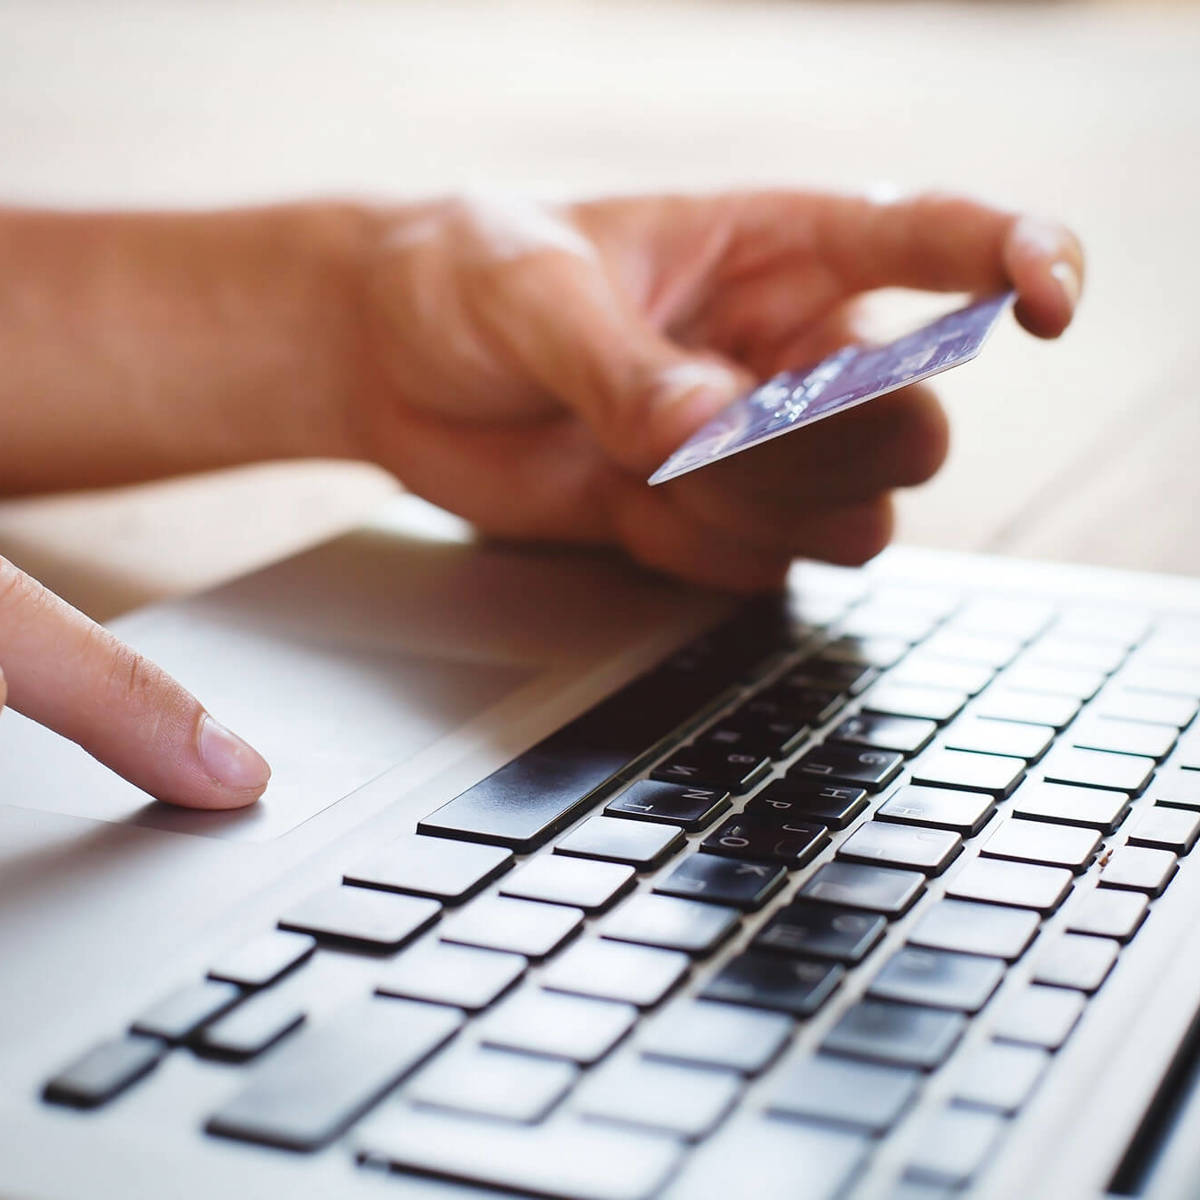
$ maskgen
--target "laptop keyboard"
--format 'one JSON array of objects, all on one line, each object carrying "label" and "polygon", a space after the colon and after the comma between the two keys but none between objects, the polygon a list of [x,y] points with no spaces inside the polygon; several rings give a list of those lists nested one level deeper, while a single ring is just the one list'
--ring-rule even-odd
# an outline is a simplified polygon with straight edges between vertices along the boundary
[{"label": "laptop keyboard", "polygon": [[[889,586],[868,597],[812,596],[749,603],[735,617],[424,818],[415,831],[344,867],[344,882],[312,893],[264,931],[55,1075],[44,1087],[47,1101],[94,1109],[139,1086],[168,1054],[200,1054],[229,1072],[229,1099],[207,1118],[206,1133],[288,1150],[345,1152],[348,1168],[411,1172],[565,1200],[638,1200],[738,1195],[828,1198],[844,1193],[898,1128],[910,1129],[897,1186],[928,1196],[967,1187],[1001,1147],[1014,1119],[1052,1072],[1062,1046],[1200,837],[1200,732],[1188,732],[1200,700],[1198,626],[1126,611],[1059,610],[1018,598],[967,599]],[[347,1007],[312,1020],[285,983],[350,961],[370,963],[374,982]]]}]

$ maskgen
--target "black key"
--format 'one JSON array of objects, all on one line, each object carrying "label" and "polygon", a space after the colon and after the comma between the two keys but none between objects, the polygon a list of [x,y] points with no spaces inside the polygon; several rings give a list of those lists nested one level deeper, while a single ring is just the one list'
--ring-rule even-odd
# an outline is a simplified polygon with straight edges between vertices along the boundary
[{"label": "black key", "polygon": [[1025,1104],[1045,1073],[1050,1061],[1049,1053],[1039,1048],[994,1042],[990,1042],[975,1050],[969,1062],[967,1071],[957,1084],[954,1099],[958,1104],[1000,1112],[1008,1116],[1015,1115]]},{"label": "black key", "polygon": [[707,955],[735,932],[739,926],[740,914],[736,909],[669,896],[643,893],[630,899],[599,923],[598,931],[603,938],[682,951],[697,957]]},{"label": "black key", "polygon": [[1121,942],[1128,942],[1140,928],[1148,912],[1149,898],[1144,894],[1113,889],[1098,889],[1088,894],[1071,910],[1066,928],[1073,932],[1115,939]]},{"label": "black key", "polygon": [[734,712],[717,727],[708,731],[702,739],[703,744],[722,745],[776,759],[787,757],[802,745],[810,730],[809,723],[793,718],[770,718]]},{"label": "black key", "polygon": [[449,1008],[399,1000],[374,999],[355,1005],[324,1024],[307,1029],[272,1053],[251,1076],[247,1086],[209,1119],[206,1128],[210,1133],[297,1150],[315,1150],[333,1140],[415,1067],[447,1041],[463,1022],[462,1014]]},{"label": "black key", "polygon": [[932,1070],[941,1064],[956,1046],[966,1027],[966,1018],[960,1013],[873,1000],[862,1000],[849,1009],[827,1035],[822,1049],[849,1057],[922,1070]]},{"label": "black key", "polygon": [[1048,725],[1028,724],[1011,720],[1001,720],[980,716],[965,716],[950,726],[945,735],[945,745],[951,749],[1021,758],[1030,763],[1039,760],[1051,744],[1055,735],[1055,729]]},{"label": "black key", "polygon": [[985,856],[1018,861],[1065,867],[1078,874],[1085,870],[1091,863],[1101,842],[1101,835],[1093,829],[1014,818],[1000,825],[985,842],[981,852]]},{"label": "black key", "polygon": [[878,675],[878,670],[860,663],[844,661],[816,656],[802,662],[788,672],[784,679],[785,686],[808,686],[856,695],[865,689]]},{"label": "black key", "polygon": [[1114,965],[1120,949],[1119,943],[1111,939],[1067,933],[1060,936],[1052,943],[1044,947],[1036,962],[1032,978],[1035,983],[1074,989],[1090,994],[1095,992],[1102,984]]},{"label": "black key", "polygon": [[374,950],[396,949],[432,925],[440,915],[443,906],[435,900],[342,885],[326,889],[307,898],[284,915],[278,923],[281,929],[311,934],[320,940]]},{"label": "black key", "polygon": [[1073,874],[1066,869],[984,858],[978,858],[968,863],[946,886],[947,895],[964,899],[1032,909],[1043,914],[1054,912],[1068,893],[1073,883]]},{"label": "black key", "polygon": [[753,943],[755,948],[852,964],[861,961],[882,938],[888,922],[884,916],[813,902],[791,904],[777,912],[756,936]]},{"label": "black key", "polygon": [[761,753],[749,753],[710,746],[690,746],[682,749],[651,772],[652,779],[667,783],[727,790],[739,794],[749,790],[770,772],[770,759]]},{"label": "black key", "polygon": [[751,819],[736,817],[726,822],[704,840],[699,847],[702,851],[727,857],[769,863],[778,863],[796,869],[807,863],[830,843],[829,834],[823,826],[803,823],[778,822],[770,823],[758,817]]},{"label": "black key", "polygon": [[540,1121],[563,1097],[576,1081],[579,1072],[571,1063],[476,1046],[459,1046],[440,1056],[419,1073],[406,1089],[406,1099],[422,1106],[454,1110],[529,1124]]},{"label": "black key", "polygon": [[1139,756],[1101,752],[1060,745],[1051,750],[1037,769],[1047,781],[1082,786],[1111,789],[1136,795],[1141,793],[1152,776],[1156,765],[1153,759]]},{"label": "black key", "polygon": [[1105,834],[1114,832],[1129,812],[1129,798],[1121,792],[1041,783],[1029,781],[1016,793],[1012,805],[1013,815],[1034,820],[1048,821],[1093,828]]},{"label": "black key", "polygon": [[481,1039],[486,1045],[590,1065],[606,1055],[629,1031],[637,1019],[637,1011],[632,1005],[526,989],[488,1015],[479,1027]]},{"label": "black key", "polygon": [[489,895],[481,898],[454,915],[442,928],[441,936],[444,941],[493,950],[505,951],[537,960],[549,956],[581,928],[585,916],[581,910],[566,906]]},{"label": "black key", "polygon": [[747,1075],[757,1074],[768,1066],[791,1040],[793,1021],[784,1014],[691,1000],[676,1003],[657,1016],[640,1035],[640,1051],[648,1057],[731,1070]]},{"label": "black key", "polygon": [[742,711],[749,715],[771,715],[777,718],[790,718],[813,727],[823,725],[845,706],[846,698],[841,689],[808,685],[797,679],[790,680],[786,677],[743,705]]},{"label": "black key", "polygon": [[796,899],[818,901],[895,916],[901,915],[909,909],[926,884],[926,877],[919,872],[841,862],[832,862],[824,865],[807,881],[797,894]]},{"label": "black key", "polygon": [[936,749],[921,757],[912,767],[912,783],[939,786],[971,791],[980,791],[999,799],[1008,797],[1023,778],[1026,767],[1025,759],[947,749]]},{"label": "black key", "polygon": [[222,981],[203,980],[178,990],[139,1016],[131,1026],[132,1032],[174,1043],[184,1041],[201,1026],[225,1012],[238,1002],[245,993],[234,984]]},{"label": "black key", "polygon": [[904,1177],[908,1182],[958,1190],[966,1187],[984,1166],[1007,1131],[1008,1121],[997,1114],[948,1105],[919,1127],[917,1138],[909,1146],[909,1160]]},{"label": "black key", "polygon": [[786,869],[781,866],[733,860],[707,854],[693,854],[684,859],[663,879],[654,884],[653,891],[660,894],[698,900],[720,905],[729,905],[745,911],[752,911],[759,908],[784,885],[788,877]]},{"label": "black key", "polygon": [[909,786],[898,789],[876,812],[876,820],[944,829],[959,833],[966,837],[974,836],[991,818],[995,811],[995,804],[987,794],[936,787]]},{"label": "black key", "polygon": [[1179,855],[1186,855],[1193,849],[1200,834],[1200,813],[1178,808],[1155,806],[1143,812],[1130,832],[1128,840],[1130,845],[1169,850]]},{"label": "black key", "polygon": [[475,1012],[488,1006],[516,982],[524,973],[527,963],[522,955],[428,940],[405,951],[380,978],[375,989],[379,994],[448,1005]]},{"label": "black key", "polygon": [[780,955],[749,951],[730,959],[716,976],[708,982],[699,995],[703,999],[785,1012],[800,1018],[811,1016],[829,999],[843,978],[844,968],[837,964],[820,964]]},{"label": "black key", "polygon": [[502,895],[576,907],[590,913],[602,911],[633,888],[637,871],[630,865],[547,855],[541,855],[531,859],[505,878],[499,890]]},{"label": "black key", "polygon": [[936,734],[938,727],[936,722],[903,717],[896,717],[879,714],[862,713],[846,719],[828,735],[828,742],[862,745],[907,754],[916,753],[925,748]]},{"label": "black key", "polygon": [[897,778],[904,763],[904,756],[892,752],[841,745],[820,745],[805,753],[789,771],[789,778],[806,777],[818,779],[833,783],[853,785],[874,792],[882,790]]},{"label": "black key", "polygon": [[728,791],[699,787],[685,787],[646,780],[636,783],[609,803],[604,810],[608,815],[677,825],[688,830],[699,830],[712,822],[730,807]]},{"label": "black key", "polygon": [[1178,736],[1178,730],[1174,725],[1127,721],[1099,716],[1089,719],[1086,715],[1072,727],[1068,736],[1071,744],[1080,748],[1119,753],[1148,756],[1160,761],[1170,753]]},{"label": "black key", "polygon": [[1100,886],[1143,892],[1152,897],[1161,895],[1178,870],[1178,861],[1175,855],[1165,850],[1126,845],[1115,850],[1102,869],[1099,880]]},{"label": "black key", "polygon": [[885,1134],[908,1108],[916,1093],[921,1077],[916,1071],[858,1061],[827,1054],[815,1054],[794,1063],[783,1073],[768,1109],[772,1114],[805,1118],[859,1128],[873,1135]]},{"label": "black key", "polygon": [[94,1108],[109,1101],[153,1070],[166,1052],[167,1046],[160,1040],[145,1037],[127,1036],[106,1041],[96,1046],[56,1074],[44,1087],[43,1098],[49,1102],[82,1108]]},{"label": "black key", "polygon": [[875,998],[969,1013],[978,1012],[998,987],[1006,968],[1004,960],[911,946],[906,946],[895,953],[884,965],[869,986],[867,994]]},{"label": "black key", "polygon": [[859,826],[842,844],[838,852],[838,858],[845,861],[875,864],[918,870],[929,875],[939,875],[961,852],[963,842],[960,835],[948,830],[907,826],[871,821]]},{"label": "black key", "polygon": [[193,1038],[193,1045],[202,1053],[233,1061],[247,1061],[273,1046],[302,1024],[306,1014],[286,995],[270,991],[263,991],[254,995],[230,1012],[202,1028]]},{"label": "black key", "polygon": [[1036,934],[1040,923],[1038,914],[1032,910],[951,899],[943,899],[928,909],[907,936],[910,943],[931,948],[1000,958],[1010,962],[1017,960],[1029,946]]},{"label": "black key", "polygon": [[647,1009],[657,1004],[684,979],[690,967],[690,959],[684,953],[639,945],[589,939],[576,944],[554,961],[541,977],[541,985],[550,990],[631,1004]]},{"label": "black key", "polygon": [[447,903],[458,903],[475,894],[509,868],[514,860],[512,852],[499,847],[418,835],[406,835],[380,848],[344,875],[345,883],[431,897]]},{"label": "black key", "polygon": [[1072,721],[1081,707],[1080,701],[1070,696],[1050,695],[1016,690],[994,685],[985,692],[973,706],[974,715],[991,719],[1048,726],[1061,730]]},{"label": "black key", "polygon": [[993,1021],[992,1033],[999,1041],[1038,1046],[1048,1050],[1057,1050],[1065,1042],[1078,1020],[1086,1001],[1086,995],[1076,991],[1030,984],[1021,992],[1000,997]]},{"label": "black key", "polygon": [[364,1131],[357,1144],[362,1161],[497,1189],[561,1200],[639,1200],[656,1192],[674,1170],[683,1152],[679,1140],[628,1130],[609,1130],[603,1124],[578,1120],[531,1125],[491,1122],[454,1114],[404,1109],[399,1105]]},{"label": "black key", "polygon": [[822,648],[822,656],[833,660],[868,665],[884,669],[892,666],[908,653],[911,643],[907,640],[898,638],[842,636]]},{"label": "black key", "polygon": [[817,779],[794,775],[770,785],[761,793],[750,800],[745,810],[747,816],[792,822],[820,824],[832,829],[843,829],[866,810],[869,794],[865,789],[822,783]]},{"label": "black key", "polygon": [[968,698],[966,693],[955,690],[885,682],[871,690],[866,696],[863,707],[867,711],[897,716],[931,720],[940,724],[950,720],[963,708]]},{"label": "black key", "polygon": [[555,846],[553,853],[630,864],[641,870],[647,870],[660,865],[685,845],[683,834],[676,826],[650,821],[633,821],[603,816],[592,816],[574,829]]},{"label": "black key", "polygon": [[272,930],[258,937],[222,958],[208,973],[210,978],[232,982],[248,988],[258,988],[270,985],[311,956],[317,944],[315,939],[308,935]]}]

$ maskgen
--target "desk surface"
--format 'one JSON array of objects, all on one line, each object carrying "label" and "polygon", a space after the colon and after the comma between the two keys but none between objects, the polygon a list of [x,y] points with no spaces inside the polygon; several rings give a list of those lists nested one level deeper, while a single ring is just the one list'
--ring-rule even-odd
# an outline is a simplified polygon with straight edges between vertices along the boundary
[{"label": "desk surface", "polygon": [[[217,204],[313,193],[416,195],[483,186],[562,194],[769,183],[859,188],[874,183],[967,190],[1069,219],[1090,249],[1090,287],[1075,328],[1052,346],[1004,328],[979,362],[943,380],[956,438],[949,465],[935,481],[902,497],[900,537],[914,543],[1192,573],[1200,572],[1197,300],[1200,94],[1200,9],[1186,5],[650,3],[332,2],[217,3],[0,0],[0,198],[60,204]],[[396,486],[384,473],[355,463],[279,464],[112,493],[0,503],[0,548],[102,619],[142,601],[214,582],[348,526]]]}]

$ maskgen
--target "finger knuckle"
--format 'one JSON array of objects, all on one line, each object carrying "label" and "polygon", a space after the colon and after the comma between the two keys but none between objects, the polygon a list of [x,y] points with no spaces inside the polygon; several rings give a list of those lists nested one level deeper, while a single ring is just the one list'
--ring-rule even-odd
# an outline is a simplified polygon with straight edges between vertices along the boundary
[{"label": "finger knuckle", "polygon": [[148,660],[129,647],[98,630],[93,636],[106,639],[109,656],[108,679],[108,690],[121,706],[136,711],[154,712],[162,707],[162,673]]},{"label": "finger knuckle", "polygon": [[9,560],[0,556],[0,614],[12,615],[16,610],[26,608],[31,602],[38,603],[42,590],[39,585]]}]

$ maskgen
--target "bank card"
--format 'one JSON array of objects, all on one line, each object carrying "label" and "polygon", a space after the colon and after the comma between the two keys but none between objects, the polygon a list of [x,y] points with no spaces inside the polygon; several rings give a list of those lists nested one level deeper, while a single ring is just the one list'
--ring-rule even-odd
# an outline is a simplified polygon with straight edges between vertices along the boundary
[{"label": "bank card", "polygon": [[845,346],[809,368],[781,373],[730,404],[673,453],[648,479],[653,486],[737,453],[976,358],[998,320],[1014,298],[1010,292],[975,301],[883,346]]}]

